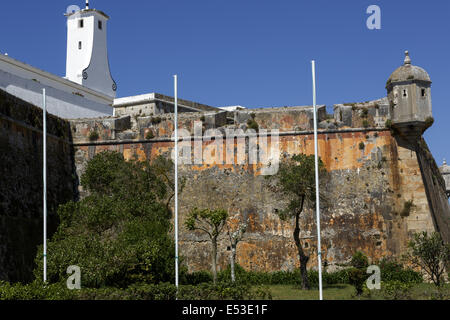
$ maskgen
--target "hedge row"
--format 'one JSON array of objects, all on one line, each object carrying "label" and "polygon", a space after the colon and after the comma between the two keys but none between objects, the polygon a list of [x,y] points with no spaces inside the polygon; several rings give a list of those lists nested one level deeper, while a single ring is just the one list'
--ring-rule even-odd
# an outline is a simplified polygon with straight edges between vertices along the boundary
[{"label": "hedge row", "polygon": [[[291,271],[281,271],[269,273],[265,272],[248,272],[236,264],[236,283],[231,283],[231,273],[229,268],[218,273],[218,285],[212,285],[212,276],[210,272],[202,271],[181,275],[181,285],[178,292],[178,299],[183,300],[240,300],[271,299],[270,291],[262,285],[301,285],[301,276],[299,270]],[[169,283],[153,284],[138,283],[125,288],[106,287],[98,289],[68,290],[65,283],[52,284],[44,286],[41,282],[37,281],[27,285],[0,282],[0,300],[174,300],[177,296],[177,291],[175,286]],[[422,276],[413,270],[405,268],[400,264],[392,261],[384,260],[379,263],[381,271],[381,281],[386,282],[395,282],[408,284],[423,282]],[[351,284],[350,275],[352,268],[348,268],[333,273],[323,272],[323,285],[344,284]],[[308,276],[311,287],[318,287],[318,272],[310,269]]]},{"label": "hedge row", "polygon": [[[301,275],[299,270],[297,269],[293,271],[280,271],[268,273],[269,272],[248,272],[238,265],[236,267],[236,281],[239,283],[243,283],[253,285],[301,285]],[[184,275],[181,279],[181,283],[187,285],[197,285],[203,283],[212,283],[212,274],[207,271],[200,271]],[[323,282],[326,284],[348,283],[348,268],[340,271],[332,273],[323,272]],[[231,273],[229,268],[218,273],[218,282],[231,282]],[[318,286],[318,271],[308,270],[308,276],[311,286]]]},{"label": "hedge row", "polygon": [[[301,285],[301,275],[298,269],[293,271],[261,272],[249,272],[236,264],[236,282],[254,285]],[[399,281],[405,283],[421,283],[423,280],[421,274],[413,270],[405,268],[396,262],[384,260],[379,263],[381,274],[381,280],[385,282],[392,281]],[[334,272],[330,273],[326,271],[322,273],[322,280],[324,285],[343,284],[350,284],[349,275],[351,268],[347,268]],[[184,275],[180,282],[186,285],[197,285],[201,283],[212,283],[212,273],[205,271],[200,271]],[[318,287],[318,272],[314,270],[308,270],[308,277],[311,287]],[[231,281],[231,275],[230,268],[218,273],[218,280],[227,282]]]},{"label": "hedge row", "polygon": [[[13,285],[5,282],[0,282],[0,300],[175,300],[177,297],[177,291],[175,285],[167,283],[156,284],[135,284],[123,289],[119,288],[107,287],[96,289],[91,289],[71,290],[67,289],[64,283],[54,284],[44,286],[41,282],[36,282],[27,285],[17,284]],[[252,287],[242,284],[234,284],[222,282],[215,286],[210,283],[203,283],[197,286],[187,285],[180,285],[178,293],[178,300],[241,300],[272,299],[268,289],[263,287]]]}]

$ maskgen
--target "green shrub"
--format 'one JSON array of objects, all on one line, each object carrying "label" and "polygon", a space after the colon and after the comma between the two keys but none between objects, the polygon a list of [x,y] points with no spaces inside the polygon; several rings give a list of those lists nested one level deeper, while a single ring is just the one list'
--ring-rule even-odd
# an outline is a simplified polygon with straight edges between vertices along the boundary
[{"label": "green shrub", "polygon": [[155,125],[161,123],[162,121],[161,117],[152,117],[151,119],[151,123]]},{"label": "green shrub", "polygon": [[190,285],[184,285],[179,287],[178,296],[180,300],[212,300],[216,298],[214,287],[211,283],[203,283],[194,286]]},{"label": "green shrub", "polygon": [[[318,271],[314,270],[309,270],[308,273],[308,280],[311,288],[318,288],[319,286],[319,276]],[[324,280],[324,274],[322,274],[322,280]],[[325,283],[325,281],[322,282]]]},{"label": "green shrub", "polygon": [[176,296],[176,288],[173,284],[162,283],[158,285],[150,284],[134,284],[125,289],[110,287],[104,287],[95,289],[89,288],[78,290],[71,290],[67,289],[66,284],[62,283],[53,284],[44,286],[41,282],[36,281],[28,285],[16,284],[12,285],[7,283],[0,283],[0,300],[175,300]]},{"label": "green shrub", "polygon": [[362,113],[361,117],[363,118],[367,118],[368,116],[368,109],[364,107],[361,112]]},{"label": "green shrub", "polygon": [[363,292],[364,284],[365,286],[365,282],[369,276],[366,274],[366,270],[362,269],[355,268],[351,268],[349,271],[349,284],[355,287],[356,293],[356,295],[360,296]]},{"label": "green shrub", "polygon": [[[259,272],[251,272],[247,271],[239,265],[237,263],[235,267],[236,277],[236,282],[241,284],[260,285],[290,285],[301,286],[301,274],[299,268],[292,271]],[[323,285],[344,284],[350,284],[349,275],[352,268],[347,268],[332,273],[324,272],[322,274]],[[208,271],[200,271],[184,275],[181,284],[190,285],[197,285],[203,283],[212,283],[212,274]],[[223,270],[218,273],[218,282],[223,283],[231,282],[231,273],[229,265],[227,269]],[[308,278],[312,287],[318,287],[318,271],[314,270],[308,270]]]},{"label": "green shrub", "polygon": [[[292,271],[260,272],[247,272],[240,266],[241,270],[236,273],[236,280],[241,282],[248,283],[255,285],[301,285],[301,274],[299,268]],[[322,275],[323,284],[331,285],[332,284],[349,284],[349,272],[352,268],[347,268],[331,273],[323,272]],[[308,270],[308,278],[313,287],[318,287],[318,271],[314,270]],[[220,272],[218,276],[220,281],[230,281],[231,278],[229,268]]]},{"label": "green shrub", "polygon": [[150,140],[155,138],[153,131],[149,130],[151,131],[148,131],[145,137],[146,140]]},{"label": "green shrub", "polygon": [[12,301],[23,300],[73,300],[77,295],[77,293],[68,289],[65,284],[60,283],[48,285],[48,284],[44,286],[41,281],[36,281],[32,283],[25,285],[19,283],[13,284],[5,282],[0,282],[0,300],[8,300]]},{"label": "green shrub", "polygon": [[184,276],[182,282],[182,284],[189,285],[197,285],[203,283],[209,283],[213,281],[211,273],[206,271],[199,271],[197,272],[189,273]]},{"label": "green shrub", "polygon": [[[168,283],[153,284],[139,283],[133,284],[126,288],[109,287],[95,288],[87,288],[79,290],[70,290],[65,287],[65,283],[61,283],[44,286],[42,283],[37,282],[27,285],[17,284],[13,285],[4,282],[0,282],[0,300],[99,300],[175,300],[177,297],[177,290],[174,284]],[[238,284],[234,284],[227,282],[221,282],[215,286],[210,283],[202,283],[196,286],[184,285],[179,286],[178,300],[239,300],[272,299],[271,294],[268,288],[260,286],[253,287],[250,285]]]},{"label": "green shrub", "polygon": [[349,284],[355,287],[356,293],[359,297],[363,292],[365,284],[366,279],[367,280],[368,276],[366,272],[367,268],[369,264],[368,259],[362,252],[356,251],[353,255],[350,263],[352,267],[348,272],[348,276]]},{"label": "green shrub", "polygon": [[412,283],[417,284],[423,282],[423,278],[420,273],[408,268],[406,268],[401,264],[392,259],[384,258],[377,264],[380,268],[381,274],[381,281],[386,282],[399,281],[405,283]]},{"label": "green shrub", "polygon": [[409,251],[407,255],[413,265],[420,267],[422,271],[426,272],[430,277],[434,284],[438,287],[445,283],[444,273],[450,264],[450,244],[444,242],[440,233],[434,232],[429,235],[426,231],[421,233],[417,233],[413,235],[413,239],[408,243]]},{"label": "green shrub", "polygon": [[[235,266],[236,282],[254,285],[287,285],[285,284],[300,285],[301,283],[301,277],[300,270],[296,269],[293,271],[260,272],[250,271],[252,272],[247,271],[239,265],[237,263]],[[219,282],[231,282],[231,269],[229,265],[226,269],[218,273],[218,278]]]},{"label": "green shrub", "polygon": [[259,130],[259,126],[257,122],[253,119],[249,119],[247,122],[247,125],[248,129],[252,129],[256,131],[257,133]]},{"label": "green shrub", "polygon": [[365,269],[369,266],[368,259],[362,252],[358,251],[356,251],[353,255],[350,263],[352,267],[359,269]]},{"label": "green shrub", "polygon": [[[72,264],[81,267],[81,283],[84,288],[115,287],[127,287],[134,283],[155,283],[171,281],[174,275],[173,257],[174,253],[174,243],[169,234],[171,213],[166,203],[171,191],[164,177],[160,176],[164,172],[169,177],[172,166],[170,160],[159,158],[150,163],[134,161],[125,161],[121,154],[114,152],[102,152],[89,161],[85,172],[81,178],[81,184],[90,194],[79,202],[70,202],[59,207],[58,212],[60,223],[57,231],[48,243],[48,250],[53,253],[48,259],[48,278],[50,283],[58,283],[67,279],[66,268]],[[42,250],[39,249],[35,261],[37,266],[34,272],[37,280],[41,277],[43,258]]]},{"label": "green shrub", "polygon": [[413,200],[409,200],[404,203],[404,206],[400,214],[402,216],[400,217],[405,217],[409,216],[411,211],[415,206],[413,202]]},{"label": "green shrub", "polygon": [[450,300],[450,290],[446,290],[442,287],[437,287],[436,289],[431,291],[432,292],[426,292],[426,294],[429,298],[431,300]]},{"label": "green shrub", "polygon": [[349,284],[349,274],[351,269],[347,268],[348,269],[343,269],[332,273],[328,273],[328,272],[323,273],[323,281],[324,283],[329,285],[338,284]]},{"label": "green shrub", "polygon": [[89,134],[89,140],[92,141],[97,141],[99,138],[99,134],[95,131],[91,131]]},{"label": "green shrub", "polygon": [[[349,268],[330,273],[326,272],[322,272],[322,284],[325,285],[346,284],[350,284],[349,277],[349,276],[351,269]],[[314,270],[310,270],[309,272],[308,270],[308,277],[310,284],[312,288],[318,288],[319,286],[319,276],[318,271]]]},{"label": "green shrub", "polygon": [[[260,272],[248,272],[239,265],[236,269],[236,282],[247,283],[254,285],[292,285],[301,286],[302,282],[301,274],[299,268],[292,271]],[[333,273],[323,272],[322,275],[323,284],[349,284],[349,269],[344,269]],[[314,270],[308,270],[308,277],[311,287],[318,287],[318,271]],[[219,281],[231,281],[230,268],[225,269],[218,274]]]},{"label": "green shrub", "polygon": [[183,300],[244,300],[267,299],[272,299],[270,292],[267,288],[259,286],[260,287],[253,287],[249,284],[222,282],[218,282],[216,286],[210,283],[203,283],[197,286],[181,286],[179,290],[178,299]]},{"label": "green shrub", "polygon": [[382,282],[381,285],[382,289],[382,293],[385,299],[392,300],[400,300],[411,299],[411,291],[413,284],[409,283],[405,283],[400,281],[392,281],[388,282]]},{"label": "green shrub", "polygon": [[364,128],[368,128],[370,125],[370,124],[367,120],[363,120],[362,124]]},{"label": "green shrub", "polygon": [[364,142],[360,142],[359,147],[360,150],[364,150],[365,149],[365,145]]},{"label": "green shrub", "polygon": [[271,284],[275,285],[276,284],[290,284],[301,285],[301,274],[299,269],[295,269],[294,271],[290,272],[284,271],[280,271],[272,273],[271,274]]},{"label": "green shrub", "polygon": [[386,120],[385,125],[386,128],[391,129],[392,127],[392,121],[393,120],[390,119]]}]

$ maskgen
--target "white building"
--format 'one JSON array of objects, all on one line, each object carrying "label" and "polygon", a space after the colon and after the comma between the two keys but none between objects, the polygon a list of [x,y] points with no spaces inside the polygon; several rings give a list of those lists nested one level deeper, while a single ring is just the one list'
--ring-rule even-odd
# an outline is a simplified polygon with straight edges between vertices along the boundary
[{"label": "white building", "polygon": [[230,112],[238,111],[241,110],[245,110],[246,108],[242,106],[238,105],[236,106],[231,106],[219,107],[219,109],[224,110]]},{"label": "white building", "polygon": [[448,166],[446,161],[445,158],[442,165],[440,168],[441,173],[444,179],[444,180],[446,187],[446,192],[449,199],[450,201],[450,166]]},{"label": "white building", "polygon": [[[173,112],[174,108],[174,98],[155,93],[120,98],[116,99],[117,86],[110,72],[107,47],[107,22],[110,18],[104,12],[90,8],[87,0],[85,9],[81,10],[75,6],[68,7],[71,11],[65,14],[67,18],[67,47],[66,76],[63,78],[36,68],[5,55],[0,54],[0,89],[42,108],[42,89],[46,88],[48,112],[64,119],[94,118],[117,115],[149,115]],[[217,112],[221,109],[194,102],[179,99],[179,112]],[[225,110],[232,111],[246,109],[240,106],[221,108]]]},{"label": "white building", "polygon": [[109,67],[106,36],[108,16],[103,12],[90,8],[87,1],[85,9],[66,14],[68,22],[66,78],[62,78],[11,58],[9,56],[0,54],[0,89],[9,93],[37,106],[42,107],[42,89],[46,88],[47,98],[47,106],[48,112],[60,117],[68,119],[101,117],[114,115],[112,106],[116,95],[117,86],[111,76]]},{"label": "white building", "polygon": [[102,93],[115,99],[116,95],[117,86],[111,75],[108,58],[107,47],[107,22],[109,18],[106,14],[101,11],[89,8],[87,3],[86,9],[66,14],[68,19],[67,24],[67,48],[66,79],[67,79]]}]

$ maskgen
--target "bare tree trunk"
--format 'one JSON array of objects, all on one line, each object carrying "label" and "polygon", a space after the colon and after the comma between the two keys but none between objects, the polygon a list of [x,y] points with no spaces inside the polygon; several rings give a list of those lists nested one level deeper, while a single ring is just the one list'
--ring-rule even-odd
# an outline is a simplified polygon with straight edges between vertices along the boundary
[{"label": "bare tree trunk", "polygon": [[213,237],[212,240],[212,267],[213,279],[213,283],[216,284],[217,280],[217,237]]},{"label": "bare tree trunk", "polygon": [[296,211],[295,220],[295,227],[294,232],[293,234],[295,243],[297,247],[300,263],[300,270],[302,278],[302,289],[309,290],[310,286],[308,277],[307,272],[307,264],[309,260],[309,256],[305,255],[300,240],[299,233],[300,235],[299,218],[301,212],[302,212],[304,201],[304,197],[302,200],[302,204],[300,209],[297,213]]},{"label": "bare tree trunk", "polygon": [[234,284],[235,281],[235,262],[236,250],[232,244],[230,257],[231,269],[231,279]]}]

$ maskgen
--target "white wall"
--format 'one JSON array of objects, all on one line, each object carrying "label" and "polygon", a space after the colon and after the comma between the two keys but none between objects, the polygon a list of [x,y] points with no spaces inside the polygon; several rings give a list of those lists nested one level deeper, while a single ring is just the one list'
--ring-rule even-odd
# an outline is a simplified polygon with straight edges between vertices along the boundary
[{"label": "white wall", "polygon": [[42,108],[42,89],[45,88],[47,96],[47,109],[49,113],[65,119],[92,118],[97,117],[112,116],[113,110],[111,106],[93,101],[71,93],[68,93],[48,85],[42,84],[37,81],[25,79],[4,71],[0,70],[0,89],[1,89],[25,101]]},{"label": "white wall", "polygon": [[[76,13],[68,18],[67,23],[67,46],[66,69],[66,78],[81,85],[83,84],[82,72],[89,66],[93,47],[94,39],[92,30],[94,22],[94,16],[86,16]],[[83,19],[84,23],[84,28],[79,28],[78,24],[80,19]],[[82,43],[82,49],[80,50],[78,46],[80,40]]]},{"label": "white wall", "polygon": [[[113,89],[114,81],[111,76],[108,57],[107,46],[107,24],[108,18],[101,13],[95,10],[83,10],[68,16],[67,24],[68,28],[67,45],[66,78],[70,80],[114,98],[117,94]],[[102,21],[102,29],[98,29],[98,21]],[[83,20],[83,28],[79,27],[79,20]],[[87,72],[87,79],[83,79],[83,71]],[[82,44],[82,49],[78,49],[80,40]]]},{"label": "white wall", "polygon": [[77,92],[82,94],[86,98],[97,103],[109,105],[113,103],[113,98],[91,89],[82,86],[78,84],[55,75],[41,70],[7,56],[0,54],[0,70],[6,72],[10,73],[24,79],[33,80],[33,79],[38,81],[43,85],[49,86],[63,91],[68,93]]}]

